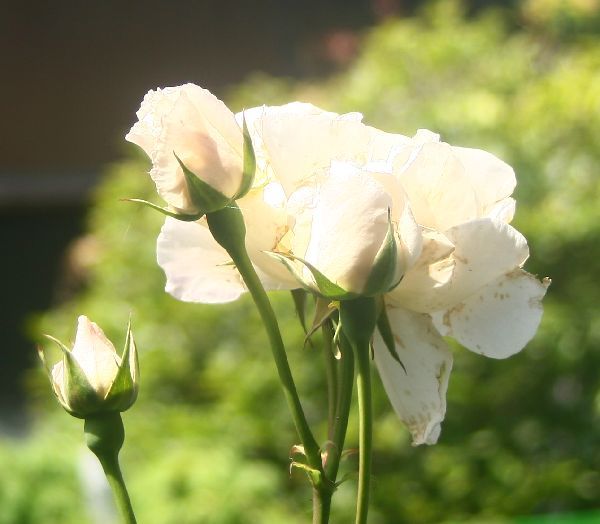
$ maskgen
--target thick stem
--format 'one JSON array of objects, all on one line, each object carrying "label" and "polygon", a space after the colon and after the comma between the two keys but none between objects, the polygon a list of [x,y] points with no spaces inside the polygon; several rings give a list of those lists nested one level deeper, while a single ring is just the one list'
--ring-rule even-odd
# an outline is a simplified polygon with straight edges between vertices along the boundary
[{"label": "thick stem", "polygon": [[267,332],[273,356],[288,405],[290,409],[298,435],[304,448],[309,465],[322,473],[320,449],[310,429],[303,410],[290,369],[285,349],[276,317],[268,297],[254,269],[245,247],[245,228],[242,215],[237,205],[233,205],[220,211],[208,214],[207,219],[210,231],[217,242],[227,250],[241,275],[255,303]]},{"label": "thick stem", "polygon": [[373,335],[377,322],[378,315],[376,299],[368,297],[361,297],[354,300],[344,301],[340,303],[340,320],[342,324],[342,332],[348,339],[353,349],[357,364],[357,386],[359,410],[359,475],[356,518],[356,524],[366,524],[369,506],[372,450],[372,410],[370,368],[370,341]]},{"label": "thick stem", "polygon": [[327,524],[329,520],[331,505],[332,491],[324,492],[315,487],[313,490],[313,524]]},{"label": "thick stem", "polygon": [[121,514],[124,524],[136,524],[136,519],[120,468],[118,459],[118,455],[124,441],[124,428],[120,413],[112,412],[89,417],[85,419],[84,430],[88,447],[97,457],[101,464],[111,488],[117,506]]},{"label": "thick stem", "polygon": [[369,506],[372,451],[372,408],[369,351],[369,345],[361,347],[355,345],[355,352],[358,370],[357,375],[357,386],[359,410],[359,474],[356,519],[356,524],[366,524]]}]

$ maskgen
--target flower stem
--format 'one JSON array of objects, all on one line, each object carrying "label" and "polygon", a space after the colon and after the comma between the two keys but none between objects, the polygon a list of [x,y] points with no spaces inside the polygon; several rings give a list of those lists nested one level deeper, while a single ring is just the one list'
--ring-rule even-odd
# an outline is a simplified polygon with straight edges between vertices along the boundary
[{"label": "flower stem", "polygon": [[369,349],[368,345],[365,347],[354,346],[358,369],[357,376],[357,386],[359,410],[359,475],[356,520],[356,524],[365,524],[367,521],[367,516],[369,507],[372,449],[372,408],[371,391]]},{"label": "flower stem", "polygon": [[273,356],[288,405],[290,409],[298,435],[304,448],[309,465],[314,469],[322,473],[322,467],[319,447],[310,429],[300,401],[289,365],[284,345],[276,317],[268,297],[247,253],[245,245],[245,228],[242,213],[235,204],[221,210],[207,215],[209,228],[215,239],[228,253],[231,257],[242,277],[255,303],[267,332]]},{"label": "flower stem", "polygon": [[354,376],[354,357],[351,346],[343,335],[340,340],[340,367],[337,377],[337,402],[335,419],[332,436],[332,452],[326,464],[326,476],[335,483],[346,436],[349,414],[351,405]]},{"label": "flower stem", "polygon": [[329,520],[331,505],[331,500],[333,492],[332,490],[325,491],[314,487],[313,490],[313,524],[327,524]]},{"label": "flower stem", "polygon": [[324,344],[323,352],[325,364],[325,368],[327,383],[328,409],[328,439],[333,442],[334,434],[334,427],[336,423],[336,415],[338,406],[339,380],[333,346],[333,330],[329,320],[323,324],[322,328]]},{"label": "flower stem", "polygon": [[357,386],[359,410],[359,474],[356,519],[356,524],[366,524],[367,520],[369,505],[372,452],[372,408],[369,353],[370,355],[370,342],[376,326],[378,316],[376,299],[367,297],[362,297],[352,300],[340,302],[340,320],[342,324],[342,334],[347,337],[353,349],[357,365]]},{"label": "flower stem", "polygon": [[104,471],[112,491],[117,506],[121,514],[123,524],[136,524],[136,520],[119,464],[118,455],[124,440],[124,429],[121,417],[117,411],[86,418],[84,428],[88,447],[97,457]]},{"label": "flower stem", "polygon": [[105,473],[117,505],[122,516],[123,524],[136,524],[136,520],[131,503],[122,474],[119,465],[118,456],[112,457],[98,457]]}]

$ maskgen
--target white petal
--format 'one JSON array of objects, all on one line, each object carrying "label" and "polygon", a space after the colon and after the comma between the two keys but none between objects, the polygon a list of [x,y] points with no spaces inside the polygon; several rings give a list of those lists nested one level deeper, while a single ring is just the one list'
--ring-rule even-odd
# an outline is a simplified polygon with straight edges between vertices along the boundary
[{"label": "white petal", "polygon": [[423,226],[441,231],[480,216],[477,196],[465,169],[448,144],[435,142],[428,142],[406,148],[404,153],[398,155],[395,162],[395,172],[407,193],[417,222]]},{"label": "white petal", "polygon": [[255,119],[256,133],[260,135],[269,161],[275,175],[282,185],[285,191],[289,195],[314,176],[321,175],[328,169],[332,160],[349,161],[360,157],[362,161],[367,153],[370,137],[369,128],[360,122],[362,115],[355,113],[343,115],[324,111],[310,104],[293,103],[282,106],[266,107],[263,113]]},{"label": "white petal", "polygon": [[184,222],[168,217],[163,226],[157,241],[157,261],[165,272],[167,279],[165,290],[177,299],[188,302],[221,303],[236,300],[245,290],[238,272],[231,263],[231,259],[227,253],[214,239],[206,226],[196,222]]},{"label": "white petal", "polygon": [[396,351],[406,370],[391,356],[379,334],[375,338],[375,360],[380,376],[392,405],[411,433],[414,445],[435,443],[439,436],[446,409],[446,395],[452,363],[452,353],[433,325],[430,316],[411,312],[403,309],[388,307],[388,314],[396,344]]},{"label": "white petal", "polygon": [[535,334],[542,316],[542,308],[541,301],[545,294],[550,281],[540,282],[536,277],[520,269],[518,269],[499,278],[478,291],[467,299],[445,312],[434,315],[435,323],[443,334],[453,337],[472,351],[493,358],[506,358],[520,351]]},{"label": "white petal", "polygon": [[120,360],[111,341],[106,337],[102,329],[95,323],[90,321],[87,317],[82,315],[78,319],[78,324],[75,341],[72,351],[72,355],[76,359],[94,390],[102,397],[108,392],[117,374]]},{"label": "white petal", "polygon": [[316,266],[324,275],[347,291],[361,292],[371,272],[375,258],[382,245],[388,230],[388,210],[392,205],[392,199],[382,185],[367,175],[338,173],[330,175],[319,188],[313,208],[308,206],[302,210],[306,215],[306,223],[310,223],[310,238],[307,246],[301,236],[297,236],[298,241],[294,243],[294,253]]},{"label": "white petal", "polygon": [[288,215],[284,208],[285,198],[280,202],[275,202],[267,193],[266,189],[272,189],[275,183],[266,187],[254,189],[237,202],[244,216],[246,227],[246,246],[250,257],[255,266],[264,287],[269,290],[286,289],[293,289],[298,287],[298,283],[281,263],[271,257],[266,253],[276,250],[279,242],[288,229]]},{"label": "white petal", "polygon": [[51,372],[53,389],[60,403],[66,408],[70,410],[71,409],[66,399],[66,388],[64,366],[64,359],[55,364],[52,368]]},{"label": "white petal", "polygon": [[414,269],[408,272],[401,283],[390,295],[390,301],[416,311],[429,312],[448,309],[468,297],[480,288],[524,263],[529,253],[526,240],[519,232],[504,222],[487,218],[470,221],[445,231],[445,236],[456,248],[447,258],[428,266],[417,263]]},{"label": "white petal", "polygon": [[514,171],[510,166],[490,153],[483,150],[459,147],[453,147],[453,151],[465,169],[467,175],[475,191],[482,215],[488,215],[491,208],[498,202],[510,196],[516,185],[516,179]]},{"label": "white petal", "polygon": [[516,202],[513,198],[509,197],[498,202],[485,211],[485,215],[490,218],[508,223],[510,223],[514,217],[516,208]]}]

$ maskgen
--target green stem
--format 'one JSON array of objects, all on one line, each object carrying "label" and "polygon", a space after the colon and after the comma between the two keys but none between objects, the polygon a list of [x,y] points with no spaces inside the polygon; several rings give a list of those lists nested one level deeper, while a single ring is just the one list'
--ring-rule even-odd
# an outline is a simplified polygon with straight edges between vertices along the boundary
[{"label": "green stem", "polygon": [[336,421],[336,416],[338,405],[338,383],[339,383],[336,365],[336,359],[334,355],[333,338],[333,330],[330,321],[326,321],[322,326],[324,345],[323,351],[325,363],[325,367],[327,383],[328,403],[328,439],[333,442],[334,428]]},{"label": "green stem", "polygon": [[333,492],[332,490],[325,491],[315,487],[313,490],[313,524],[327,524],[329,520],[331,505],[331,500]]},{"label": "green stem", "polygon": [[372,451],[372,408],[369,351],[369,346],[358,346],[354,346],[358,369],[357,376],[357,386],[359,410],[359,474],[356,519],[356,524],[366,524],[369,506]]},{"label": "green stem", "polygon": [[369,506],[372,451],[372,410],[370,368],[370,342],[377,324],[378,314],[376,298],[370,297],[360,297],[353,300],[344,301],[340,302],[340,320],[342,324],[342,334],[347,337],[353,349],[357,365],[357,386],[359,410],[359,474],[356,519],[356,524],[366,524]]},{"label": "green stem", "polygon": [[116,455],[112,457],[98,457],[105,473],[117,505],[122,516],[124,524],[136,524],[136,520],[129,496],[126,487],[119,465],[118,458]]},{"label": "green stem", "polygon": [[254,269],[245,247],[245,228],[241,212],[235,204],[221,210],[207,215],[207,221],[211,232],[216,241],[228,252],[241,275],[255,303],[267,332],[273,356],[288,405],[290,409],[298,435],[304,448],[309,465],[317,471],[322,472],[320,449],[310,429],[300,401],[289,365],[285,349],[276,317],[268,297]]},{"label": "green stem", "polygon": [[84,430],[88,447],[96,456],[100,462],[111,488],[117,506],[122,516],[123,524],[136,524],[136,520],[119,464],[118,455],[124,441],[124,428],[120,414],[116,411],[89,417],[85,419]]},{"label": "green stem", "polygon": [[336,481],[340,461],[344,446],[348,423],[349,414],[352,400],[352,395],[354,375],[354,358],[351,347],[343,335],[340,340],[340,369],[338,375],[337,392],[337,403],[335,420],[332,439],[332,452],[328,458],[326,466],[326,476],[334,482]]}]

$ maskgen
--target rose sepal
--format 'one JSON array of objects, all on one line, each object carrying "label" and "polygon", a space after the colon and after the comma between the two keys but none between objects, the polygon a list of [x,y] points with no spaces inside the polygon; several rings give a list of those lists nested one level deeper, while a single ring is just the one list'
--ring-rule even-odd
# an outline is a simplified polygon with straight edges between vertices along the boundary
[{"label": "rose sepal", "polygon": [[[332,300],[351,300],[356,298],[361,295],[346,290],[329,279],[311,263],[299,257],[286,253],[281,253],[270,251],[264,252],[283,264],[292,274],[303,288],[325,298]],[[311,274],[313,278],[313,282],[306,280],[297,264],[293,262],[301,263]]]},{"label": "rose sepal", "polygon": [[178,213],[167,208],[162,207],[148,201],[142,199],[132,198],[127,199],[123,199],[123,201],[137,203],[147,206],[154,210],[159,212],[164,215],[183,221],[188,222],[193,222],[198,220],[204,216],[204,213],[190,214]]},{"label": "rose sepal", "polygon": [[42,349],[38,349],[38,353],[48,373],[55,394],[60,404],[68,413],[77,418],[84,418],[91,414],[97,413],[100,409],[101,401],[86,376],[83,370],[68,348],[59,340],[49,335],[45,334],[44,336],[57,344],[63,355],[63,361],[64,371],[62,388],[57,383],[47,365],[45,357]]},{"label": "rose sepal", "polygon": [[239,189],[234,196],[232,200],[236,200],[246,195],[252,187],[254,181],[256,170],[256,155],[248,128],[244,113],[242,112],[243,149],[243,166],[242,177]]},{"label": "rose sepal", "polygon": [[391,326],[383,297],[380,297],[378,304],[379,313],[377,319],[377,328],[386,348],[391,356],[403,369],[406,374],[406,368],[399,357],[395,345],[394,335]]},{"label": "rose sepal", "polygon": [[391,291],[400,283],[402,276],[397,277],[398,254],[398,250],[395,230],[391,218],[391,210],[388,208],[388,229],[383,242],[374,260],[371,271],[361,294],[363,296],[376,296]]},{"label": "rose sepal", "polygon": [[201,215],[218,211],[226,207],[234,198],[228,197],[217,190],[197,176],[185,165],[175,152],[173,153],[183,172],[191,201]]},{"label": "rose sepal", "polygon": [[138,395],[139,385],[138,379],[139,375],[139,366],[138,355],[136,346],[131,328],[131,321],[128,322],[125,344],[121,359],[121,364],[114,380],[104,401],[103,410],[123,412],[130,408],[136,400]]}]

